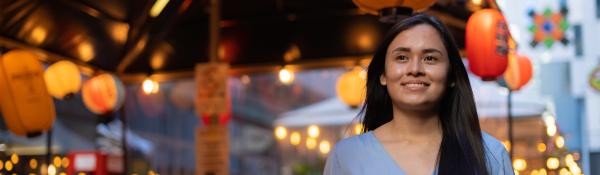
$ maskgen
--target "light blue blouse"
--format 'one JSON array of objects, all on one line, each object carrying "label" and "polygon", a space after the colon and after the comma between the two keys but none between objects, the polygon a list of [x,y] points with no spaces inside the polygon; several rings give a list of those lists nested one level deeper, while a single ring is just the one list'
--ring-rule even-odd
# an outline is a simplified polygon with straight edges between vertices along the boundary
[{"label": "light blue blouse", "polygon": [[[327,159],[324,171],[324,175],[363,175],[368,174],[387,175],[385,174],[402,175],[406,174],[401,169],[386,151],[383,146],[371,132],[368,132],[363,134],[344,139],[337,143]],[[505,148],[498,140],[486,133],[482,132],[487,163],[488,171],[490,175],[501,175],[514,174],[511,161]]]}]

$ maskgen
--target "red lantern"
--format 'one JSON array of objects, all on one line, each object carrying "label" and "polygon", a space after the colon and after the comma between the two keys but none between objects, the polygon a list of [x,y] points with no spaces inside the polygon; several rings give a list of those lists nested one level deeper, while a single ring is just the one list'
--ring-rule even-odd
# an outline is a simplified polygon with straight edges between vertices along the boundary
[{"label": "red lantern", "polygon": [[512,90],[518,90],[522,87],[528,83],[532,76],[532,64],[530,60],[526,56],[515,54],[510,54],[509,59],[508,67],[504,74],[504,79],[508,87]]},{"label": "red lantern", "polygon": [[485,9],[476,12],[470,17],[467,23],[466,34],[466,41],[467,57],[469,61],[469,70],[476,75],[481,77],[483,81],[489,81],[494,80],[499,76],[503,74],[507,67],[508,61],[508,46],[509,32],[504,18],[498,10],[490,9]]},{"label": "red lantern", "polygon": [[41,56],[26,50],[14,50],[4,54],[0,60],[0,96],[0,103],[4,120],[8,129],[17,135],[26,136],[35,136],[46,130],[50,129],[55,118],[55,111],[52,99],[47,90],[43,75],[44,75],[43,67],[39,60]]},{"label": "red lantern", "polygon": [[123,103],[125,95],[124,86],[120,80],[115,76],[111,74],[101,74],[85,82],[82,89],[82,96],[85,106],[92,112],[96,114],[104,114],[112,111],[120,107]]}]

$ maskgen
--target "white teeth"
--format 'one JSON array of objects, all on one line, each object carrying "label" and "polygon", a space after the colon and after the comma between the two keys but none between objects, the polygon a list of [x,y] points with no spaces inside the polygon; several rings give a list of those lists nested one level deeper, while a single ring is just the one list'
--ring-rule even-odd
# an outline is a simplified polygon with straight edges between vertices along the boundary
[{"label": "white teeth", "polygon": [[409,84],[405,84],[405,86],[410,87],[423,87],[426,85],[422,83],[407,83]]}]

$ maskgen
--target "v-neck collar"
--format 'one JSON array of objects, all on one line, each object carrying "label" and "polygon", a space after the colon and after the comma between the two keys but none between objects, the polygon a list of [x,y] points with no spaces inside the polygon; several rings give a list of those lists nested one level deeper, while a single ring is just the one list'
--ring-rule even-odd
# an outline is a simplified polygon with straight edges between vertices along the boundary
[{"label": "v-neck collar", "polygon": [[[392,157],[388,152],[380,141],[375,136],[373,131],[368,131],[370,132],[365,133],[368,138],[371,139],[371,142],[374,143],[373,145],[378,154],[382,155],[390,165],[391,166],[395,167],[396,170],[400,172],[404,175],[406,174],[399,165]],[[436,167],[434,170],[432,174],[435,175],[436,175],[438,170],[438,166],[436,163]]]}]

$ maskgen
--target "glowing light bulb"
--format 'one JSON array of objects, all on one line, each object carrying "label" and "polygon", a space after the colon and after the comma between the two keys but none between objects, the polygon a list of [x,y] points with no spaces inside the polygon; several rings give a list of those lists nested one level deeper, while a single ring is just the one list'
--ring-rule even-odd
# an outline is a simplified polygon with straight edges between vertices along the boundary
[{"label": "glowing light bulb", "polygon": [[286,128],[282,126],[279,126],[275,128],[275,135],[277,139],[282,140],[287,136],[287,132]]},{"label": "glowing light bulb", "polygon": [[316,138],[318,137],[320,132],[319,130],[320,130],[318,126],[314,125],[310,125],[307,130],[308,134],[308,136],[312,138]]},{"label": "glowing light bulb", "polygon": [[315,148],[316,148],[317,144],[317,142],[315,138],[310,138],[310,137],[306,139],[306,145],[307,149],[311,150]]},{"label": "glowing light bulb", "polygon": [[294,80],[294,76],[293,72],[292,72],[286,68],[284,68],[279,71],[279,79],[282,83],[287,85],[292,83]]},{"label": "glowing light bulb", "polygon": [[143,92],[146,94],[153,94],[157,93],[159,89],[159,83],[149,78],[147,78],[143,81],[142,88]]},{"label": "glowing light bulb", "polygon": [[526,160],[522,159],[518,158],[520,159],[515,159],[513,162],[513,166],[515,170],[520,171],[522,171],[526,169],[527,165],[527,164]]},{"label": "glowing light bulb", "polygon": [[290,143],[295,146],[300,144],[301,138],[300,134],[297,132],[292,132],[290,136]]},{"label": "glowing light bulb", "polygon": [[546,164],[546,165],[549,169],[554,170],[558,168],[559,166],[559,159],[555,157],[551,157],[547,159]]},{"label": "glowing light bulb", "polygon": [[331,146],[329,142],[330,141],[324,140],[322,141],[321,141],[319,145],[319,149],[322,154],[326,154],[330,152]]}]

